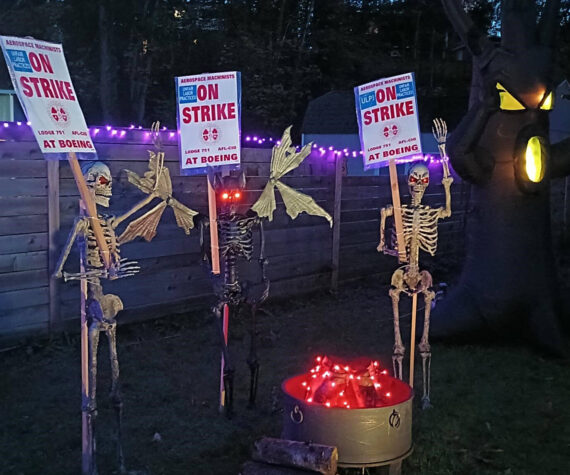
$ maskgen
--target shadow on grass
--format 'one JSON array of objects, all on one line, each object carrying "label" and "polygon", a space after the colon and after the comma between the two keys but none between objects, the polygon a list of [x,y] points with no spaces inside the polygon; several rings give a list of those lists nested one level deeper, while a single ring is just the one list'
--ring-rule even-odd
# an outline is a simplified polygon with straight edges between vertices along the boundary
[{"label": "shadow on grass", "polygon": [[[392,328],[390,303],[385,283],[373,278],[367,283],[355,283],[342,289],[336,296],[325,293],[269,303],[259,317],[258,338],[261,367],[257,409],[246,410],[249,375],[246,360],[249,342],[246,316],[230,321],[230,346],[236,366],[235,416],[231,421],[219,416],[217,408],[220,357],[213,320],[207,309],[154,321],[122,326],[119,330],[119,355],[124,402],[124,447],[128,468],[154,474],[236,474],[248,456],[255,438],[281,435],[280,383],[288,377],[306,370],[316,354],[332,354],[343,357],[371,356],[391,367]],[[567,362],[547,360],[523,348],[432,345],[432,409],[422,413],[416,400],[413,427],[415,451],[403,464],[404,474],[566,474],[570,465],[570,370]],[[3,424],[0,439],[1,474],[74,474],[80,472],[80,375],[78,334],[47,341],[36,340],[0,356],[0,416]],[[98,409],[98,461],[101,474],[114,473],[114,413],[107,399],[110,375],[104,338],[99,359]],[[404,334],[409,336],[409,317],[402,320]],[[402,301],[402,314],[409,312],[409,302]],[[417,365],[416,381],[421,381],[421,365]],[[383,472],[375,468],[370,474]]]}]

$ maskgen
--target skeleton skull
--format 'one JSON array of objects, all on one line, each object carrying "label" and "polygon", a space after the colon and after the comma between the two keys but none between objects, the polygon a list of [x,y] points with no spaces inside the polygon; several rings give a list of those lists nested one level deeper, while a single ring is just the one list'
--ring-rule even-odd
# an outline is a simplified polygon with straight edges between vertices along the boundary
[{"label": "skeleton skull", "polygon": [[408,183],[409,191],[412,198],[412,205],[416,206],[420,204],[425,191],[429,183],[429,172],[428,167],[421,163],[414,164],[409,172]]},{"label": "skeleton skull", "polygon": [[104,163],[98,161],[86,163],[83,167],[83,174],[87,185],[93,193],[96,204],[106,207],[109,207],[109,199],[112,195],[112,178],[110,170]]}]

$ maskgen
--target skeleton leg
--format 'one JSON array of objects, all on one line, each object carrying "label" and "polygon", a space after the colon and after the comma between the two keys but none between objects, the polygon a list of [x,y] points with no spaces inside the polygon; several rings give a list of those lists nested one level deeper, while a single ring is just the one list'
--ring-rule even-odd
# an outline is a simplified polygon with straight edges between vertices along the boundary
[{"label": "skeleton leg", "polygon": [[402,380],[402,363],[405,352],[405,348],[402,341],[399,322],[399,306],[400,294],[403,290],[403,272],[400,268],[392,275],[392,284],[395,288],[390,289],[389,294],[392,301],[394,324],[394,331],[395,341],[393,349],[393,357],[392,355],[394,376]]},{"label": "skeleton leg", "polygon": [[258,383],[259,363],[257,358],[256,345],[256,319],[257,305],[251,305],[251,317],[252,319],[250,333],[250,352],[247,361],[250,371],[250,391],[248,408],[254,408]]},{"label": "skeleton leg", "polygon": [[117,426],[117,453],[119,469],[119,473],[125,473],[124,457],[122,447],[122,420],[123,404],[119,381],[119,367],[116,340],[116,322],[107,325],[106,332],[109,345],[109,353],[111,369],[111,380],[110,399],[115,411]]},{"label": "skeleton leg", "polygon": [[91,448],[90,453],[92,454],[91,465],[89,471],[89,475],[97,475],[96,452],[96,438],[95,423],[97,415],[96,393],[97,373],[97,357],[100,332],[100,322],[93,320],[89,326],[88,335],[88,360],[89,388],[87,401],[84,401],[82,411],[86,413],[87,423],[87,430],[90,434],[87,438],[91,443]]},{"label": "skeleton leg", "polygon": [[422,271],[422,288],[421,292],[424,296],[425,308],[423,333],[418,347],[422,360],[423,387],[422,408],[425,409],[431,407],[430,399],[431,357],[431,348],[429,342],[429,329],[430,321],[431,303],[435,297],[435,293],[430,288],[432,283],[431,276],[427,271]]},{"label": "skeleton leg", "polygon": [[[223,380],[225,392],[224,406],[223,410],[228,418],[232,417],[233,407],[233,380],[234,370],[230,359],[229,352],[224,333],[224,322],[223,313],[226,302],[220,302],[212,309],[217,320],[217,324],[219,333],[222,354],[224,361],[224,365]],[[227,309],[231,311],[232,306]]]}]

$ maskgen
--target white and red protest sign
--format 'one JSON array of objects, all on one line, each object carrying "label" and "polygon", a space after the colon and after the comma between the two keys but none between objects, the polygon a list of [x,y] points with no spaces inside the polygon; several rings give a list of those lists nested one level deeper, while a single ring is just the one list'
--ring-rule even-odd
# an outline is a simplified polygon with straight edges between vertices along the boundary
[{"label": "white and red protest sign", "polygon": [[61,45],[27,38],[0,36],[0,45],[4,54],[14,88],[32,128],[41,151],[45,154],[66,154],[71,152],[96,154],[95,149],[74,89],[71,80]]},{"label": "white and red protest sign", "polygon": [[364,160],[364,168],[368,169],[387,165],[390,159],[401,159],[422,153],[421,146],[417,104],[413,72],[378,80],[355,88],[355,97],[361,144]]},{"label": "white and red protest sign", "polygon": [[239,72],[224,72],[222,73],[211,73],[192,76],[176,77],[177,107],[181,169],[183,175],[205,173],[207,167],[225,167],[231,169],[240,168],[240,126],[241,104],[241,85]]}]

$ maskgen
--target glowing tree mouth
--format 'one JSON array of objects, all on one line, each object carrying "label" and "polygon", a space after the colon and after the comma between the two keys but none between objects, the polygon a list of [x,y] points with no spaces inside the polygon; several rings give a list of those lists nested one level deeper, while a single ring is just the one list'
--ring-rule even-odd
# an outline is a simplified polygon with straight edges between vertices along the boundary
[{"label": "glowing tree mouth", "polygon": [[542,142],[539,136],[533,136],[528,140],[524,156],[524,169],[529,180],[534,183],[539,183],[544,177],[544,168],[543,164],[544,160],[542,149]]}]

